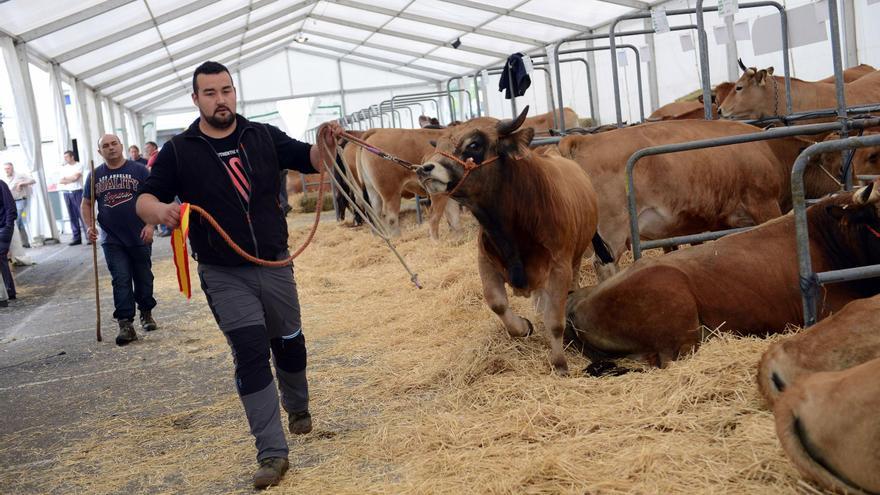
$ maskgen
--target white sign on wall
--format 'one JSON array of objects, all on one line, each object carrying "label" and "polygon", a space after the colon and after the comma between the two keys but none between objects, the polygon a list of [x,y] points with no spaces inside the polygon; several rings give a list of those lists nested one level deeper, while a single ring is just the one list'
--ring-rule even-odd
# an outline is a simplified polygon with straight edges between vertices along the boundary
[{"label": "white sign on wall", "polygon": [[665,33],[670,31],[669,26],[668,19],[665,8],[660,8],[651,10],[651,18],[653,30],[657,33]]},{"label": "white sign on wall", "polygon": [[722,17],[732,16],[738,12],[738,0],[718,0],[718,15]]}]

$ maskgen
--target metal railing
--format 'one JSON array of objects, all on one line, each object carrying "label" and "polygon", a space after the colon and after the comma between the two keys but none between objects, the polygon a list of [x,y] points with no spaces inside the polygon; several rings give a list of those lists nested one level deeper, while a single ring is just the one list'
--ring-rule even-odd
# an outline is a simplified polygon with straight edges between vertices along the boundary
[{"label": "metal railing", "polygon": [[832,283],[858,280],[867,278],[880,277],[880,265],[872,265],[814,273],[809,248],[809,232],[806,213],[804,175],[809,159],[818,154],[880,145],[880,134],[871,136],[855,137],[818,143],[810,146],[803,151],[797,159],[791,174],[791,183],[796,236],[800,287],[803,305],[804,326],[812,326],[817,320],[816,302],[819,286]]},{"label": "metal railing", "polygon": [[[640,159],[649,156],[738,144],[795,136],[821,134],[841,130],[846,124],[839,122],[812,124],[771,129],[759,132],[649,147],[637,151],[631,155],[626,164],[627,206],[629,215],[631,242],[634,259],[639,259],[645,249],[674,246],[717,239],[725,235],[743,230],[744,229],[734,229],[661,239],[642,242],[640,237],[634,175],[634,168]],[[880,125],[880,119],[868,119],[854,122],[849,125],[855,129]]]}]

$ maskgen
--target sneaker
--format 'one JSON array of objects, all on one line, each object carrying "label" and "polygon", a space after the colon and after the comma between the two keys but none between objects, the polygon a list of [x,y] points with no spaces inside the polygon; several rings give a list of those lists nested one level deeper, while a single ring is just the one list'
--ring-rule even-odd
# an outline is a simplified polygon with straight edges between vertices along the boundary
[{"label": "sneaker", "polygon": [[82,240],[80,239],[76,239],[74,240],[67,245],[71,246],[80,245],[82,244]]},{"label": "sneaker", "polygon": [[253,478],[253,485],[255,489],[264,489],[278,484],[289,467],[289,462],[287,458],[279,457],[269,457],[259,461],[260,465]]},{"label": "sneaker", "polygon": [[140,311],[140,321],[143,331],[153,331],[158,329],[158,325],[151,315],[151,311]]},{"label": "sneaker", "polygon": [[133,322],[130,320],[118,320],[119,328],[119,333],[116,339],[116,344],[119,346],[123,346],[137,340],[137,335],[133,326]]},{"label": "sneaker", "polygon": [[311,416],[308,410],[296,413],[289,413],[289,429],[290,433],[300,435],[310,433],[312,430],[312,421]]}]

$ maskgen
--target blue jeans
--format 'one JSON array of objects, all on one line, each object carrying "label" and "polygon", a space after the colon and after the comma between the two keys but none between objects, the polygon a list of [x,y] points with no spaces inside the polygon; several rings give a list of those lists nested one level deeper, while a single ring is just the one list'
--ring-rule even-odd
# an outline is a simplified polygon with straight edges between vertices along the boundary
[{"label": "blue jeans", "polygon": [[81,205],[83,193],[82,188],[74,191],[64,191],[63,196],[67,209],[72,230],[72,240],[81,240],[81,233],[80,224],[85,225],[81,213]]},{"label": "blue jeans", "polygon": [[151,271],[151,245],[129,247],[117,244],[107,243],[102,245],[107,265],[112,277],[113,294],[115,310],[113,314],[114,319],[121,320],[125,319],[133,321],[135,314],[135,304],[140,312],[152,310],[157,304],[153,296],[153,275]]},{"label": "blue jeans", "polygon": [[24,246],[27,247],[29,244],[29,237],[28,237],[25,223],[25,219],[23,213],[27,206],[28,198],[23,198],[21,199],[15,200],[17,213],[18,217],[17,219],[17,223],[22,241]]}]

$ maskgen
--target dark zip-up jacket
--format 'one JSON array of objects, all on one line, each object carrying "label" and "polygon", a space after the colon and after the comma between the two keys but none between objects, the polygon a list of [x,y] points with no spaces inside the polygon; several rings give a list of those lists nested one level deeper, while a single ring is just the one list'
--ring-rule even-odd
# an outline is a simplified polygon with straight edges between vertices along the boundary
[{"label": "dark zip-up jacket", "polygon": [[[9,243],[12,238],[14,230],[14,225],[17,218],[17,211],[15,201],[12,196],[11,191],[5,182],[0,181],[0,243]],[[4,258],[1,262],[7,262]]]},{"label": "dark zip-up jacket", "polygon": [[[274,126],[250,121],[237,114],[237,126],[240,131],[238,151],[251,182],[250,204],[245,205],[239,197],[222,161],[198,127],[198,119],[184,132],[175,136],[163,146],[156,159],[149,177],[139,190],[139,194],[149,193],[168,204],[177,196],[181,201],[200,206],[212,215],[240,247],[250,254],[263,259],[274,260],[282,259],[288,247],[288,231],[284,214],[279,203],[280,170],[290,169],[310,174],[316,172],[311,165],[309,154],[311,145],[294,140]],[[214,229],[198,214],[192,213],[190,217],[190,241],[195,259],[201,263],[226,266],[236,266],[249,263],[231,249]]]}]

